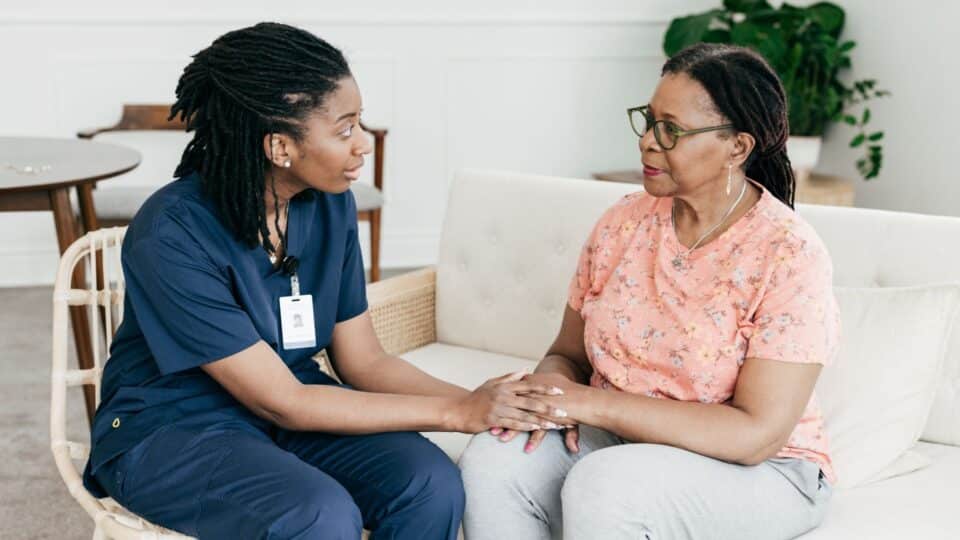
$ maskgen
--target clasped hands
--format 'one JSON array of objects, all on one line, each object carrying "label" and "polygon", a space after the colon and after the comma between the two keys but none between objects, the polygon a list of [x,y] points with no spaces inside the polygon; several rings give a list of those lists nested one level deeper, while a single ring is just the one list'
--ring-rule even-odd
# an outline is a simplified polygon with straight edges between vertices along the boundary
[{"label": "clasped hands", "polygon": [[549,430],[564,430],[565,445],[569,451],[575,453],[579,451],[577,424],[581,421],[583,406],[589,387],[574,382],[559,373],[530,373],[518,372],[489,380],[471,393],[460,403],[459,407],[463,424],[457,431],[476,433],[487,430],[504,442],[509,442],[521,432],[530,433],[524,449],[527,453],[533,452],[540,444]]}]

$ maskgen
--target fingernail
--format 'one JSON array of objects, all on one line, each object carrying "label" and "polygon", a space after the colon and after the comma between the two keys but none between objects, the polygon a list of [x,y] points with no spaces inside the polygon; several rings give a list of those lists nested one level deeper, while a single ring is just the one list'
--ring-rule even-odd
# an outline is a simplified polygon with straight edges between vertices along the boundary
[{"label": "fingernail", "polygon": [[532,450],[532,444],[529,444],[529,443],[525,445],[524,450],[526,453],[530,453]]},{"label": "fingernail", "polygon": [[564,418],[568,416],[568,414],[565,410],[561,409],[555,409],[553,416],[560,418]]},{"label": "fingernail", "polygon": [[501,429],[503,428],[493,428],[489,431],[495,436],[501,434],[503,430]]},{"label": "fingernail", "polygon": [[558,425],[552,422],[547,422],[543,425],[548,429],[558,429],[559,427]]},{"label": "fingernail", "polygon": [[554,387],[550,388],[549,393],[551,395],[562,395],[564,394],[563,390],[557,387]]}]

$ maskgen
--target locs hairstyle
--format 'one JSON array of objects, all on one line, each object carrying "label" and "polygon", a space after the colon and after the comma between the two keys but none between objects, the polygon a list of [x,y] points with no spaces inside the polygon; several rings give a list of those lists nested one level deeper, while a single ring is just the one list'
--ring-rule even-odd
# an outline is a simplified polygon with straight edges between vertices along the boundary
[{"label": "locs hairstyle", "polygon": [[745,164],[747,176],[765,186],[770,193],[790,207],[794,208],[795,178],[786,150],[789,128],[785,93],[781,82],[776,73],[760,55],[747,48],[721,44],[698,43],[682,50],[668,60],[663,66],[662,75],[684,73],[698,82],[706,89],[718,111],[732,123],[736,131],[750,133],[756,140],[756,145]]},{"label": "locs hairstyle", "polygon": [[[271,165],[263,150],[263,139],[268,134],[281,132],[300,142],[305,134],[304,121],[351,72],[342,52],[309,32],[279,23],[261,23],[254,26],[229,32],[218,38],[208,47],[198,52],[184,70],[176,89],[177,98],[171,109],[170,119],[180,116],[194,136],[185,149],[174,175],[180,177],[196,172],[201,175],[204,192],[210,197],[226,227],[251,248],[259,242],[269,251],[275,251],[267,228],[264,193],[267,186],[276,195],[274,182],[266,177]],[[275,221],[279,232],[279,203],[274,195]],[[281,231],[280,244],[286,243]]]}]

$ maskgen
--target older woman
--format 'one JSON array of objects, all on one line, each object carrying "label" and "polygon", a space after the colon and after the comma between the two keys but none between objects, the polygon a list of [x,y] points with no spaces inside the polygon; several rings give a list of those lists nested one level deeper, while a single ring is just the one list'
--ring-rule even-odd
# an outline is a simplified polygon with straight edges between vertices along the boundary
[{"label": "older woman", "polygon": [[625,196],[599,219],[582,252],[558,337],[529,380],[560,387],[564,395],[543,398],[552,418],[581,425],[565,431],[535,431],[528,437],[500,428],[473,438],[460,463],[467,495],[465,531],[470,540],[490,538],[792,538],[817,526],[822,520],[834,479],[822,417],[812,393],[819,373],[836,353],[839,326],[829,254],[813,229],[792,211],[795,181],[784,148],[788,130],[784,89],[769,65],[755,53],[738,47],[700,44],[669,58],[649,105],[630,109],[630,120],[639,137],[644,169],[644,192]]}]

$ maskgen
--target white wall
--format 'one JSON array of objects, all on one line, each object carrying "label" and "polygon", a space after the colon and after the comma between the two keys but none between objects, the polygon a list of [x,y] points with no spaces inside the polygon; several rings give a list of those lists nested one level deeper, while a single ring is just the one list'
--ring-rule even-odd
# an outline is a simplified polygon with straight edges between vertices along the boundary
[{"label": "white wall", "polygon": [[[662,59],[660,44],[666,24],[673,15],[710,8],[714,0],[574,1],[541,2],[496,0],[483,3],[369,0],[342,8],[331,4],[296,0],[279,6],[261,2],[240,6],[226,1],[154,3],[142,6],[116,0],[90,3],[44,0],[0,6],[0,135],[72,136],[78,128],[113,123],[122,102],[170,102],[178,75],[190,56],[223,32],[261,20],[278,20],[307,28],[346,50],[364,95],[366,122],[388,126],[383,265],[403,267],[434,263],[450,175],[460,167],[499,168],[559,175],[587,176],[593,171],[635,167],[639,161],[635,138],[626,122],[624,108],[646,101],[655,84]],[[914,115],[919,132],[945,136],[950,126],[960,125],[952,87],[930,88],[930,81],[957,82],[958,74],[937,71],[948,55],[930,45],[946,44],[946,19],[956,19],[957,7],[943,7],[954,15],[920,14],[920,23],[941,24],[942,32],[917,29],[903,36],[903,16],[865,0],[848,3],[851,35],[861,42],[855,64],[893,90],[896,97],[876,106],[876,125],[888,127],[887,168],[880,179],[858,191],[858,200],[866,205],[960,215],[949,201],[960,201],[960,185],[950,181],[944,160],[947,139],[935,137],[926,145],[909,134],[897,135],[892,130]],[[0,284],[5,285],[51,282],[58,253],[49,214],[0,214]],[[847,172],[846,132],[828,140],[822,169]],[[917,75],[907,69],[928,68],[932,73]]]},{"label": "white wall", "polygon": [[[960,176],[956,169],[957,141],[960,137],[960,61],[957,56],[955,25],[960,16],[960,3],[946,0],[920,0],[907,3],[895,0],[845,0],[840,2],[847,12],[846,37],[859,43],[852,53],[855,78],[874,78],[894,95],[871,104],[873,116],[872,124],[885,130],[885,159],[883,171],[877,179],[857,183],[856,204],[861,206],[944,215],[960,216]],[[857,155],[845,145],[850,139],[849,128],[836,126],[828,135],[827,144],[818,169],[857,178],[853,164]]]}]

